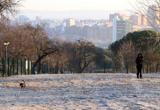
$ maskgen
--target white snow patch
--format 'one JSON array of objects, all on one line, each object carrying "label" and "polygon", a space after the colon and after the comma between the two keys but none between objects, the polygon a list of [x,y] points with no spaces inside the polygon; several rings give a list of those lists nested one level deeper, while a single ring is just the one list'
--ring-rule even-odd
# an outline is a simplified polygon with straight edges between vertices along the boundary
[{"label": "white snow patch", "polygon": [[[136,79],[136,74],[116,74],[68,74],[64,75],[60,74],[56,75],[51,75],[47,74],[47,75],[14,76],[7,78],[0,78],[0,110],[140,110],[138,109],[145,110],[160,110],[160,74],[145,74],[144,79],[140,80],[141,79]],[[21,90],[18,83],[22,80],[26,81],[27,88]]]}]

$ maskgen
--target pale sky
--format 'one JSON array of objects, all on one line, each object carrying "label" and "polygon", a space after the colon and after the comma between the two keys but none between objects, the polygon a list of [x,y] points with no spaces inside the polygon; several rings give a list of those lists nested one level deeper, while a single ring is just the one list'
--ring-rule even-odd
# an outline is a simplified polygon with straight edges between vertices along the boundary
[{"label": "pale sky", "polygon": [[20,14],[26,15],[27,16],[31,18],[36,18],[34,17],[39,16],[43,18],[82,18],[87,19],[91,18],[106,19],[108,16],[108,14],[114,12],[129,11],[133,10],[133,6],[131,5],[137,0],[23,0],[22,3],[22,7],[20,8],[21,12]]},{"label": "pale sky", "polygon": [[121,10],[128,10],[132,9],[132,8],[131,4],[136,0],[25,0],[22,2],[23,8],[21,8],[27,10],[25,9],[40,11],[63,11],[80,10],[102,10],[109,11],[116,10],[114,11]]}]

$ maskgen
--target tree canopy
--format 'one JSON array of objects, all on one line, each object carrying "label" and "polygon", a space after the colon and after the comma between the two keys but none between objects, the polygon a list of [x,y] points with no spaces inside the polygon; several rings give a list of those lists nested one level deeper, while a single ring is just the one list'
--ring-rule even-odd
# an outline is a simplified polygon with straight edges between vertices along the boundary
[{"label": "tree canopy", "polygon": [[[131,33],[129,33],[121,39],[110,45],[110,48],[112,52],[112,58],[114,62],[114,66],[116,70],[123,70],[124,67],[127,71],[128,73],[129,69],[128,71],[129,68],[133,70],[131,71],[134,71],[134,61],[138,53],[143,53],[145,58],[145,63],[149,65],[149,64],[153,63],[157,65],[159,65],[159,58],[158,56],[160,55],[159,50],[160,52],[160,46],[159,42],[160,34],[159,32],[157,32],[150,30],[145,30],[143,31],[139,31]],[[128,68],[129,64],[131,64],[130,67],[129,66]]]}]

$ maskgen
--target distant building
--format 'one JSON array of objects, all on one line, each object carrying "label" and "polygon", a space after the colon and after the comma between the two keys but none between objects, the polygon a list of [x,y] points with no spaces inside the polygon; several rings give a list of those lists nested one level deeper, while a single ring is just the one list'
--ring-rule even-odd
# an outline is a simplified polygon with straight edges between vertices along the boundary
[{"label": "distant building", "polygon": [[66,25],[67,27],[71,27],[76,25],[76,23],[75,19],[70,19],[72,18],[66,20]]},{"label": "distant building", "polygon": [[112,22],[114,18],[118,16],[119,18],[125,20],[129,20],[130,16],[126,15],[128,14],[122,13],[113,13],[115,14],[110,14],[109,17],[109,21]]},{"label": "distant building", "polygon": [[117,39],[117,22],[119,19],[118,15],[117,17],[116,15],[113,19],[112,17],[112,24],[113,22],[112,29],[112,42],[115,42]]},{"label": "distant building", "polygon": [[130,20],[132,24],[133,25],[144,26],[148,26],[148,21],[146,16],[141,14],[139,15],[132,15],[130,16]]},{"label": "distant building", "polygon": [[27,16],[23,15],[20,15],[18,18],[18,23],[23,24],[30,22],[30,20]]},{"label": "distant building", "polygon": [[140,14],[138,15],[132,15],[131,14],[130,19],[132,26],[132,31],[135,32],[133,31],[138,31],[148,29],[149,23],[147,17],[144,15]]},{"label": "distant building", "polygon": [[119,14],[117,13],[113,13],[115,14],[110,14],[109,17],[109,21],[112,22],[113,22],[113,19],[118,16],[119,18]]},{"label": "distant building", "polygon": [[120,18],[118,17],[120,16],[115,16],[113,19],[112,35],[112,42],[114,42],[118,40],[123,38],[127,33],[131,32],[132,27],[130,21],[128,20],[124,20]]},{"label": "distant building", "polygon": [[120,19],[125,20],[129,20],[130,18],[130,16],[129,15],[124,13],[120,13],[119,16]]},{"label": "distant building", "polygon": [[142,29],[142,26],[138,25],[132,25],[132,32],[139,31]]},{"label": "distant building", "polygon": [[127,33],[131,32],[131,23],[129,21],[125,20],[121,20],[117,21],[117,39],[116,40],[122,39]]}]

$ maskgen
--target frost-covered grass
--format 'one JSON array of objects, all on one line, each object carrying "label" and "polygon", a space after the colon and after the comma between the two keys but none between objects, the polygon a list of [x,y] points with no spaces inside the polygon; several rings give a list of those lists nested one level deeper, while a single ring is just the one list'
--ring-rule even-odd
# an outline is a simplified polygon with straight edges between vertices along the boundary
[{"label": "frost-covered grass", "polygon": [[[160,110],[160,74],[145,74],[144,79],[140,80],[136,79],[136,74],[83,74],[79,75],[75,74],[69,74],[67,75],[47,75],[25,76],[14,76],[7,78],[0,78],[0,110],[141,110]],[[24,89],[20,89],[18,84],[22,79],[26,81],[27,88]]]}]

